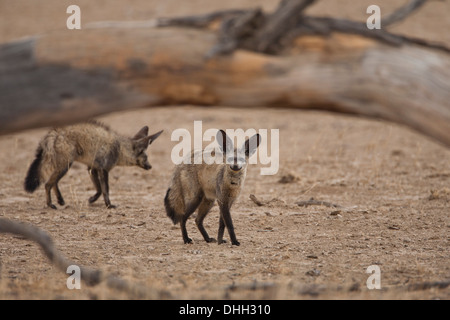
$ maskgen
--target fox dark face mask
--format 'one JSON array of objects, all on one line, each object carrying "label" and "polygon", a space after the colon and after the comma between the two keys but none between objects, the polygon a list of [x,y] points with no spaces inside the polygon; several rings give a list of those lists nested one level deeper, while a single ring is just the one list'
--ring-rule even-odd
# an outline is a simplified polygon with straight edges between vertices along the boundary
[{"label": "fox dark face mask", "polygon": [[152,135],[147,136],[148,132],[148,126],[144,126],[133,138],[133,147],[137,166],[149,171],[152,167],[148,161],[148,158],[145,152],[149,145],[160,136],[163,130],[160,131]]}]

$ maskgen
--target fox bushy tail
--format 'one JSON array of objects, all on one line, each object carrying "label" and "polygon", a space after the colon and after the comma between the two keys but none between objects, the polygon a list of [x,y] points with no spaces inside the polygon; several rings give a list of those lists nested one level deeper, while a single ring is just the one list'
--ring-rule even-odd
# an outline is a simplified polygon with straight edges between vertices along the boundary
[{"label": "fox bushy tail", "polygon": [[170,196],[171,188],[169,188],[164,199],[164,203],[166,211],[167,216],[172,220],[174,224],[176,224],[180,221],[180,217],[176,212],[171,202]]},{"label": "fox bushy tail", "polygon": [[30,166],[27,175],[25,179],[24,186],[25,190],[30,193],[34,192],[40,185],[41,181],[40,169],[42,161],[43,155],[43,149],[39,146],[36,152],[36,157]]}]

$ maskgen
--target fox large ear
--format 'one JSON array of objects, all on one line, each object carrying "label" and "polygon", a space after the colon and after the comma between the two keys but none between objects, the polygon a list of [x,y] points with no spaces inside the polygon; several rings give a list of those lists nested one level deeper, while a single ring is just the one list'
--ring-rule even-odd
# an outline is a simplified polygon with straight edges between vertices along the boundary
[{"label": "fox large ear", "polygon": [[135,150],[138,150],[138,152],[142,152],[142,151],[147,149],[150,144],[164,131],[162,130],[157,133],[150,136],[147,136],[134,141],[134,146]]},{"label": "fox large ear", "polygon": [[145,126],[131,139],[135,140],[139,140],[139,139],[147,137],[149,128],[147,127],[149,126]]},{"label": "fox large ear", "polygon": [[261,137],[259,134],[255,134],[245,142],[244,146],[244,150],[246,157],[251,157],[255,152],[259,145],[261,141]]},{"label": "fox large ear", "polygon": [[146,140],[147,138],[148,142],[147,146],[149,145],[155,140],[159,137],[164,130],[162,130],[152,135],[147,137]]},{"label": "fox large ear", "polygon": [[232,152],[234,149],[233,142],[223,130],[219,130],[216,135],[216,139],[222,152],[225,153]]}]

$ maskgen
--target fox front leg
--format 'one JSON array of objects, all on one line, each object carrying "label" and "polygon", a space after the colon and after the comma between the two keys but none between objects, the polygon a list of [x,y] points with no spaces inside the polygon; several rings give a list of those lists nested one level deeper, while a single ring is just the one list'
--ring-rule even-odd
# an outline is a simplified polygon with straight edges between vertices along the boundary
[{"label": "fox front leg", "polygon": [[219,245],[227,242],[223,238],[223,236],[225,228],[225,224],[221,216],[219,218],[219,224],[218,237],[217,242]]},{"label": "fox front leg", "polygon": [[[228,231],[232,245],[240,246],[240,242],[237,239],[234,230],[234,228],[229,207],[227,204],[220,204],[219,202],[220,206],[220,211],[221,221],[228,230]],[[221,233],[221,225],[219,225],[219,232],[218,241],[223,241],[223,230]],[[222,226],[222,230],[224,229]]]},{"label": "fox front leg", "polygon": [[204,197],[198,208],[198,211],[196,221],[195,219],[198,228],[202,235],[205,241],[209,243],[214,242],[216,242],[216,239],[209,237],[209,236],[203,224],[204,219],[211,209],[213,207],[215,200],[211,200]]},{"label": "fox front leg", "polygon": [[186,228],[186,224],[188,217],[186,214],[185,216],[183,216],[181,221],[180,224],[183,240],[185,244],[190,244],[192,243],[192,239],[188,237],[187,229]]}]

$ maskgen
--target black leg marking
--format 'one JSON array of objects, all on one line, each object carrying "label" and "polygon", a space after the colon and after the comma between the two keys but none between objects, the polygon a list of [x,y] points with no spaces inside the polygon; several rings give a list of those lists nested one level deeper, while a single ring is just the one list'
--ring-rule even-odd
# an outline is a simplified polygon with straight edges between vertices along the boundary
[{"label": "black leg marking", "polygon": [[65,205],[65,202],[60,190],[58,186],[58,183],[56,183],[54,187],[55,194],[57,198],[58,204],[62,206]]},{"label": "black leg marking", "polygon": [[57,207],[52,203],[51,196],[51,189],[55,188],[55,191],[57,195],[58,201],[61,205],[61,201],[64,205],[64,201],[57,185],[57,184],[62,177],[66,174],[71,165],[70,163],[63,171],[57,172],[57,171],[52,174],[45,185],[46,198],[47,206],[53,209],[57,209]]},{"label": "black leg marking", "polygon": [[206,230],[203,225],[203,221],[206,216],[214,205],[215,200],[209,200],[205,198],[204,196],[198,208],[198,211],[196,221],[197,226],[199,230],[204,238],[205,241],[209,243],[214,242],[216,242],[216,239],[212,238],[210,238]]},{"label": "black leg marking", "polygon": [[[226,204],[220,204],[220,208],[221,220],[222,218],[224,224],[228,230],[231,242],[234,245],[239,246],[240,244],[237,239],[235,234],[234,229],[233,223],[231,218],[230,209],[228,205]],[[218,240],[222,240],[219,236]],[[220,228],[219,231],[220,233]]]},{"label": "black leg marking", "polygon": [[189,238],[188,235],[186,227],[186,223],[188,219],[197,208],[199,205],[203,197],[203,194],[199,194],[201,195],[196,196],[192,203],[188,205],[184,215],[181,220],[181,228],[183,239],[185,244],[192,243],[192,239]]},{"label": "black leg marking", "polygon": [[219,224],[218,237],[217,241],[219,245],[220,244],[226,243],[226,240],[223,239],[224,229],[225,231],[225,224],[223,219],[221,215],[219,218]]},{"label": "black leg marking", "polygon": [[98,174],[100,182],[100,184],[102,192],[104,198],[105,204],[108,209],[115,208],[116,208],[116,206],[111,204],[109,197],[109,186],[108,171],[101,169],[102,170],[98,170]]},{"label": "black leg marking", "polygon": [[189,244],[192,243],[192,239],[188,237],[188,235],[186,227],[186,222],[189,217],[188,215],[184,215],[182,219],[180,224],[181,226],[181,228],[183,240],[185,244]]},{"label": "black leg marking", "polygon": [[89,173],[91,180],[93,183],[96,190],[96,194],[91,197],[88,200],[90,204],[94,203],[102,194],[102,190],[99,178],[97,169],[94,169],[88,168]]}]

